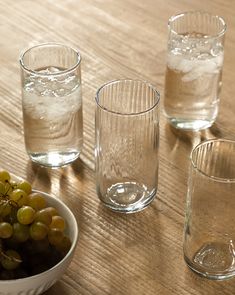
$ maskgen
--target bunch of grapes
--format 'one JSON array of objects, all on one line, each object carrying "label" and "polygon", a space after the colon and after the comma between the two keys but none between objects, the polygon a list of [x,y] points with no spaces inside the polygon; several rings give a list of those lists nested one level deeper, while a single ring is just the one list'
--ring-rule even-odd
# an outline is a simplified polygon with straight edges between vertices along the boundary
[{"label": "bunch of grapes", "polygon": [[11,179],[9,172],[5,171],[0,171],[0,280],[21,278],[37,274],[50,268],[56,264],[64,257],[71,247],[71,241],[64,233],[66,225],[64,218],[59,215],[56,208],[47,206],[46,200],[40,193],[32,192],[32,188],[30,183],[26,181],[22,181],[16,182]]}]

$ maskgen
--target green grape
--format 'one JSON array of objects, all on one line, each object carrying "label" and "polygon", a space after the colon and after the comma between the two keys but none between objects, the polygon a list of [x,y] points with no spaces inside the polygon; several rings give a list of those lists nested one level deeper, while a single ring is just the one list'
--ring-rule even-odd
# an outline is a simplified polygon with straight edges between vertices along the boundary
[{"label": "green grape", "polygon": [[4,196],[6,192],[6,188],[5,185],[1,180],[0,183],[0,196]]},{"label": "green grape", "polygon": [[52,217],[49,212],[45,209],[43,209],[38,211],[37,211],[35,215],[35,222],[37,222],[38,221],[43,223],[48,226],[50,225],[52,221]]},{"label": "green grape", "polygon": [[64,255],[70,250],[71,246],[71,242],[69,238],[70,237],[64,236],[62,240],[56,245],[56,249],[61,253]]},{"label": "green grape", "polygon": [[17,188],[17,182],[12,180],[10,182],[12,189],[13,190]]},{"label": "green grape", "polygon": [[19,189],[14,189],[10,195],[10,200],[14,201],[19,207],[22,207],[23,205],[27,205],[29,200],[29,198],[27,194],[23,190]]},{"label": "green grape", "polygon": [[28,204],[37,211],[42,209],[46,207],[46,201],[43,196],[39,193],[31,193],[29,196],[29,200]]},{"label": "green grape", "polygon": [[19,189],[23,190],[26,194],[30,194],[32,190],[32,186],[31,185],[28,181],[24,180],[23,180],[18,183],[17,184],[16,188]]},{"label": "green grape", "polygon": [[51,230],[50,228],[48,235],[48,239],[50,244],[55,246],[61,243],[62,240],[64,236],[63,232],[60,231],[60,230],[53,228]]},{"label": "green grape", "polygon": [[59,215],[57,210],[53,207],[48,207],[43,210],[48,211],[46,212],[50,213],[51,216]]},{"label": "green grape", "polygon": [[0,173],[0,181],[4,182],[3,183],[11,181],[10,180],[10,176],[9,172],[5,170],[1,170]]},{"label": "green grape", "polygon": [[28,206],[24,206],[20,208],[19,208],[17,212],[17,218],[19,222],[20,223],[24,225],[26,225],[30,224],[34,221],[35,215],[35,211],[32,207]]},{"label": "green grape", "polygon": [[48,228],[44,223],[40,222],[34,222],[30,227],[30,235],[33,240],[42,240],[46,237],[48,232]]},{"label": "green grape", "polygon": [[38,192],[32,192],[32,187],[30,183],[24,180],[17,182],[11,180],[10,175],[7,171],[0,171],[0,279],[15,279],[28,276],[33,275],[34,271],[38,273],[48,269],[57,263],[64,257],[71,247],[71,240],[64,233],[66,222],[64,218],[58,214],[57,208],[47,206],[46,200],[43,195]]},{"label": "green grape", "polygon": [[4,254],[4,256],[2,253],[1,262],[1,263],[4,269],[8,270],[12,270],[17,268],[20,264],[22,261],[20,256],[18,252],[14,250],[7,250]]},{"label": "green grape", "polygon": [[13,224],[13,235],[12,237],[15,241],[20,242],[24,242],[28,240],[30,235],[29,232],[29,226],[25,225],[22,224],[17,222]]},{"label": "green grape", "polygon": [[53,216],[52,219],[50,226],[50,228],[55,228],[60,230],[63,231],[65,230],[65,222],[64,218],[63,218],[60,216]]},{"label": "green grape", "polygon": [[12,205],[10,204],[9,200],[0,200],[0,216],[4,218],[5,217],[10,214],[12,209]]},{"label": "green grape", "polygon": [[7,222],[11,223],[12,225],[13,223],[18,221],[17,218],[17,210],[18,210],[16,206],[13,204],[9,203],[11,208],[10,210],[11,210],[9,214],[5,216],[4,220]]},{"label": "green grape", "polygon": [[7,222],[0,222],[0,238],[6,239],[11,237],[13,233],[13,228],[11,224]]},{"label": "green grape", "polygon": [[5,187],[5,195],[9,195],[8,196],[12,193],[13,189],[10,182],[6,182]]}]

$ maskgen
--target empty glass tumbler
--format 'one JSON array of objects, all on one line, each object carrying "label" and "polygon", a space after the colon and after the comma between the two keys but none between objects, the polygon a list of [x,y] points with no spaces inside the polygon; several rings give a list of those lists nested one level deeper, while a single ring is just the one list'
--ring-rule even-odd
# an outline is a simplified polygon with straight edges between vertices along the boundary
[{"label": "empty glass tumbler", "polygon": [[235,275],[235,178],[235,141],[219,139],[203,142],[194,148],[191,155],[191,166],[189,178],[187,201],[186,215],[184,237],[184,257],[189,267],[196,272],[208,278],[215,279],[224,279]]},{"label": "empty glass tumbler", "polygon": [[25,51],[20,58],[22,87],[22,102],[24,129],[25,146],[31,160],[44,166],[53,167],[58,167],[63,166],[72,162],[79,157],[83,143],[83,129],[82,106],[81,81],[81,75],[80,71],[81,63],[81,56],[77,51],[65,45],[53,43],[48,43],[35,46]]},{"label": "empty glass tumbler", "polygon": [[184,13],[171,17],[168,24],[169,33],[168,40],[167,67],[166,65],[165,84],[164,107],[165,114],[170,124],[177,128],[187,130],[198,130],[207,128],[211,126],[217,117],[219,106],[220,93],[222,84],[222,72],[224,53],[224,40],[226,29],[226,24],[222,18],[202,11],[193,11]]},{"label": "empty glass tumbler", "polygon": [[98,90],[96,97],[96,146],[95,150],[96,160],[96,172],[97,192],[100,199],[106,206],[116,211],[129,213],[138,211],[146,207],[154,198],[157,190],[158,174],[158,157],[159,135],[159,104],[160,96],[157,90],[147,82],[135,80],[118,80],[107,83]]}]

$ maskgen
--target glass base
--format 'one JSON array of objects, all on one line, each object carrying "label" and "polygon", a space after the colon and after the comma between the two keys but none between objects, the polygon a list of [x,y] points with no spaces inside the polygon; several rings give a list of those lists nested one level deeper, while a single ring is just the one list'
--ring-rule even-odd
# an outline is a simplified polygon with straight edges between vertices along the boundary
[{"label": "glass base", "polygon": [[204,245],[196,252],[192,261],[185,255],[184,257],[186,262],[191,269],[197,273],[207,278],[216,280],[220,280],[227,279],[231,277],[235,276],[235,259],[234,250],[230,244],[226,244],[213,242],[214,243],[209,243]]},{"label": "glass base", "polygon": [[205,129],[211,127],[214,122],[214,120],[208,121],[210,120],[191,120],[176,118],[168,118],[169,123],[175,128],[184,130],[189,131],[196,131]]},{"label": "glass base", "polygon": [[48,153],[29,153],[29,156],[30,158],[33,162],[45,167],[54,168],[62,167],[67,165],[71,163],[77,159],[79,157],[80,153],[80,152],[67,152],[62,153],[58,152],[50,152]]},{"label": "glass base", "polygon": [[156,193],[156,189],[149,192],[146,186],[139,184],[135,182],[126,182],[124,183],[118,183],[111,186],[107,191],[106,195],[103,197],[98,189],[98,194],[100,199],[104,204],[104,205],[113,210],[118,212],[125,213],[132,213],[137,212],[142,210],[150,204],[155,197]]}]

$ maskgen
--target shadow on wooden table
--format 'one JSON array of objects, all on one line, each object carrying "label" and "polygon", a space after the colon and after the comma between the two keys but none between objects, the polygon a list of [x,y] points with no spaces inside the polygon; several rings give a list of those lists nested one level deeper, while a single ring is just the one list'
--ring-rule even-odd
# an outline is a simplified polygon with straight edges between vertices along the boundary
[{"label": "shadow on wooden table", "polygon": [[[222,137],[222,134],[216,124],[215,124],[210,128],[196,132],[180,130],[173,127],[170,124],[166,123],[163,131],[165,134],[165,142],[160,143],[160,148],[163,153],[163,158],[168,161],[176,167],[177,167],[183,171],[188,171],[189,160],[192,149],[196,146],[203,141],[214,138]],[[161,145],[164,147],[161,149]]]},{"label": "shadow on wooden table", "polygon": [[40,166],[40,165],[33,162],[29,160],[27,164],[27,178],[32,184],[34,188],[35,184],[40,185],[50,190],[51,187],[53,183],[53,178],[57,178],[60,182],[64,183],[69,179],[71,174],[71,170],[73,170],[73,174],[76,174],[76,178],[77,177],[82,180],[82,179],[84,175],[84,165],[79,158],[76,161],[69,165],[59,168],[54,169]]},{"label": "shadow on wooden table", "polygon": [[60,280],[57,282],[50,288],[45,292],[44,291],[43,295],[60,295],[58,294],[64,295],[71,294],[71,292],[65,290],[63,283]]},{"label": "shadow on wooden table", "polygon": [[50,171],[49,169],[41,167],[40,165],[33,163],[30,159],[27,164],[27,177],[28,181],[32,184],[33,187],[35,187],[35,180],[36,180],[42,183],[45,187],[49,187],[51,186]]},{"label": "shadow on wooden table", "polygon": [[183,143],[189,145],[193,148],[194,147],[201,142],[207,140],[214,138],[220,138],[222,137],[222,133],[216,124],[217,123],[214,124],[209,128],[203,130],[192,132],[194,131],[187,131],[174,128],[174,127],[167,123],[165,126],[165,130],[166,136],[168,140],[171,145],[174,144],[175,141],[179,140]]},{"label": "shadow on wooden table", "polygon": [[226,280],[221,281],[215,280],[211,280],[203,277],[197,274],[192,271],[186,266],[187,269],[184,273],[184,278],[183,276],[184,283],[188,285],[188,290],[192,295],[196,290],[200,290],[202,295],[207,294],[206,292],[203,292],[203,290],[213,289],[217,291],[216,292],[215,295],[221,295],[228,294],[224,292],[224,288],[226,285],[227,290],[230,289],[232,293],[233,292],[235,287],[235,278],[231,278]]},{"label": "shadow on wooden table", "polygon": [[[138,294],[138,290],[144,287],[149,294],[153,294],[158,291],[161,294],[166,294],[168,280],[170,280],[176,266],[175,261],[171,259],[171,252],[174,256],[174,251],[171,251],[170,241],[165,237],[169,235],[167,227],[166,218],[164,212],[165,208],[157,198],[148,208],[140,212],[128,215],[115,213],[106,208],[101,203],[98,207],[97,215],[102,216],[102,230],[105,234],[99,240],[97,246],[100,252],[101,260],[105,261],[105,267],[104,272],[109,273],[109,285],[108,294],[117,294],[117,289],[122,294]],[[122,283],[117,287],[116,283],[118,281]]]}]

